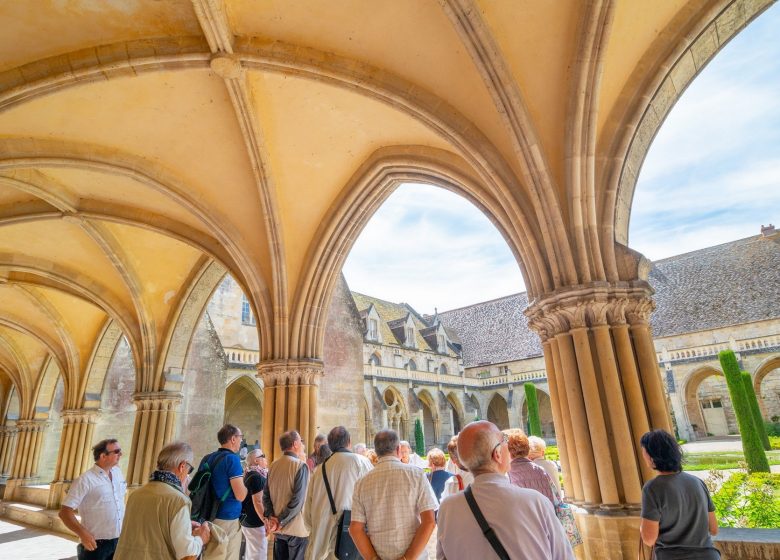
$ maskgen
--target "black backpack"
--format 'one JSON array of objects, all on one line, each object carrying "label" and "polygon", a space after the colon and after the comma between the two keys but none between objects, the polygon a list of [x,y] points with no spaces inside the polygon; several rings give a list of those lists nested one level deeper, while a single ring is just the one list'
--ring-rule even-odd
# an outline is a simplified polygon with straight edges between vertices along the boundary
[{"label": "black backpack", "polygon": [[[212,481],[212,475],[214,470],[227,454],[218,452],[205,456],[202,460],[198,470],[189,483],[190,499],[192,503],[191,510],[191,519],[200,523],[214,519],[220,506],[228,496],[231,490],[230,485],[221,497],[217,497]],[[218,456],[214,459],[215,453]]]}]

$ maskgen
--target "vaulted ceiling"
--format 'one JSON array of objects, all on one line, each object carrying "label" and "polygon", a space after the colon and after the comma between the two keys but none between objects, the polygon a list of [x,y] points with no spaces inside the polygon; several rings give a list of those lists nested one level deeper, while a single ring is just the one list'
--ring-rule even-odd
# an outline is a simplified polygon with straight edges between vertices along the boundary
[{"label": "vaulted ceiling", "polygon": [[763,0],[617,0],[392,0],[289,0],[282,2],[239,0],[55,0],[0,3],[0,306],[0,369],[27,403],[34,403],[50,360],[64,374],[68,406],[80,406],[95,345],[109,320],[119,324],[134,351],[140,391],[162,388],[161,366],[186,292],[211,260],[219,262],[242,284],[256,311],[264,359],[319,358],[324,313],[335,276],[361,227],[401,180],[427,181],[461,193],[489,214],[519,259],[531,294],[537,296],[569,286],[599,281],[618,282],[635,278],[637,260],[624,250],[633,187],[647,147],[674,101],[711,57],[770,2]]}]

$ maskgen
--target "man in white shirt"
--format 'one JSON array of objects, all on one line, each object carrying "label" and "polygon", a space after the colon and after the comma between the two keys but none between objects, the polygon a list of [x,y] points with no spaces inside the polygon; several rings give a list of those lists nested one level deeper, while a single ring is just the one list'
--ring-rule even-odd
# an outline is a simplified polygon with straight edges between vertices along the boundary
[{"label": "man in white shirt", "polygon": [[427,557],[425,550],[436,523],[434,513],[439,504],[423,470],[401,462],[400,442],[397,433],[392,430],[380,430],[375,437],[375,450],[379,458],[375,468],[355,484],[349,533],[363,558],[370,560],[377,558],[414,560]]},{"label": "man in white shirt", "polygon": [[[476,477],[470,487],[472,495],[488,526],[492,529],[509,557],[530,560],[575,560],[572,548],[549,500],[537,491],[512,485],[506,475],[510,468],[511,458],[507,444],[508,438],[493,424],[485,420],[468,424],[458,436],[457,444],[459,460]],[[485,536],[467,501],[465,491],[443,499],[438,516],[437,560],[450,560],[497,557],[497,553]]]},{"label": "man in white shirt", "polygon": [[400,443],[400,458],[402,463],[408,464],[419,468],[424,469],[428,466],[426,461],[423,460],[419,455],[412,451],[409,441],[402,440]]},{"label": "man in white shirt", "polygon": [[[330,431],[327,437],[327,443],[333,453],[324,463],[317,467],[311,477],[305,505],[303,510],[304,522],[310,532],[308,546],[306,552],[306,560],[335,560],[335,546],[339,521],[344,511],[351,509],[353,493],[356,481],[373,469],[369,460],[361,455],[351,452],[351,443],[349,431],[344,426],[337,426]],[[327,478],[336,512],[333,512],[325,483],[325,475]]]},{"label": "man in white shirt", "polygon": [[[125,507],[126,482],[118,466],[122,451],[116,439],[106,439],[97,443],[92,449],[95,465],[75,480],[72,484],[59,512],[59,516],[67,527],[76,534],[80,541],[77,550],[78,560],[112,560],[121,530]],[[75,510],[79,511],[81,522],[75,516]]]}]

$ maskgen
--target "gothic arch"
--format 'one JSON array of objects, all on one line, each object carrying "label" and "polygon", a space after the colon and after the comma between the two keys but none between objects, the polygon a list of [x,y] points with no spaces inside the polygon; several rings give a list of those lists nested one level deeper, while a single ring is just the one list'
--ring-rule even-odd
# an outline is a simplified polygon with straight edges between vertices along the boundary
[{"label": "gothic arch", "polygon": [[500,393],[496,392],[491,398],[488,405],[487,416],[487,420],[496,425],[500,430],[509,429],[510,425],[507,402]]},{"label": "gothic arch", "polygon": [[404,398],[399,390],[393,386],[389,384],[382,393],[383,406],[387,417],[387,427],[397,431],[401,439],[409,438],[409,410]]},{"label": "gothic arch", "polygon": [[441,440],[441,421],[436,400],[429,391],[424,389],[416,393],[421,405],[423,429],[427,446],[432,446]]},{"label": "gothic arch", "polygon": [[229,383],[225,392],[225,408],[224,415],[225,423],[232,423],[240,426],[244,433],[247,443],[251,444],[262,439],[262,422],[263,392],[256,377],[251,375],[240,375]]},{"label": "gothic arch", "polygon": [[453,417],[453,435],[457,435],[468,422],[466,420],[463,406],[455,393],[451,391],[447,394],[446,399],[448,406],[451,408]]},{"label": "gothic arch", "polygon": [[106,376],[111,362],[112,357],[119,342],[124,335],[118,323],[112,319],[108,319],[98,337],[88,364],[83,397],[83,407],[88,408],[99,408],[105,385]]},{"label": "gothic arch", "polygon": [[707,432],[705,419],[699,403],[698,392],[701,385],[704,380],[712,376],[718,376],[723,377],[722,371],[717,367],[710,365],[705,365],[696,369],[687,375],[683,382],[684,407],[687,413],[689,422],[694,433],[701,437],[705,436]]}]

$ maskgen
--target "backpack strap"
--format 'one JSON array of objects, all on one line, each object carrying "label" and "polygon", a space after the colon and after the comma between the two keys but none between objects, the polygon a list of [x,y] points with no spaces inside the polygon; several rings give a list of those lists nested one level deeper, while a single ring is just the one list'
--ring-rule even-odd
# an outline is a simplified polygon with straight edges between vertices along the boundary
[{"label": "backpack strap", "polygon": [[[216,467],[224,460],[228,453],[220,453],[218,450],[211,455],[212,460],[216,454],[216,460],[213,461],[213,464],[207,457],[205,463],[208,467],[213,476],[213,474]],[[222,496],[218,496],[218,498],[221,503],[226,500],[232,488],[228,483],[228,487]],[[210,482],[212,486],[214,486],[213,477]]]},{"label": "backpack strap", "polygon": [[326,472],[326,464],[329,458],[322,463],[321,467],[323,476],[323,480],[326,490],[329,501],[332,514],[336,515],[337,511],[335,506],[335,502],[332,493]]},{"label": "backpack strap", "polygon": [[466,500],[483,534],[501,560],[511,560],[508,554],[495,533],[488,523],[477,504],[472,491],[472,487],[468,486],[464,492]]}]

